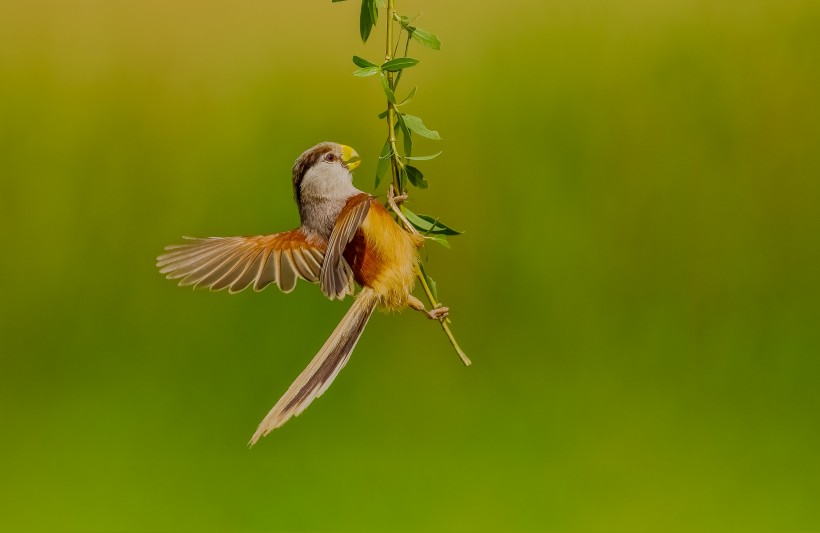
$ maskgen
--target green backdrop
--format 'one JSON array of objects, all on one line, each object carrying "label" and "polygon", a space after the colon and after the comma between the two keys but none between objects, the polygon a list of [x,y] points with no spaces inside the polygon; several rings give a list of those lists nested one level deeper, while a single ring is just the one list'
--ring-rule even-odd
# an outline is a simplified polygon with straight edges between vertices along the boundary
[{"label": "green backdrop", "polygon": [[431,189],[413,193],[411,207],[467,231],[447,249],[429,245],[429,269],[452,312],[453,328],[475,365],[463,368],[438,327],[416,313],[375,316],[337,383],[302,415],[249,450],[245,445],[259,421],[317,350],[350,303],[327,302],[315,287],[303,283],[289,296],[271,290],[234,296],[179,288],[156,273],[154,257],[182,235],[261,234],[296,226],[289,171],[299,152],[320,141],[335,140],[355,147],[364,158],[355,183],[369,192],[383,135],[381,88],[374,80],[352,78],[352,54],[378,59],[384,35],[381,24],[367,47],[359,40],[356,2],[35,1],[0,3],[0,202],[3,294],[0,302],[0,531],[522,531],[817,530],[820,526],[820,362],[820,6],[817,2],[627,1],[398,2],[398,8],[443,39],[442,51],[413,51],[422,62],[403,78],[420,89],[408,110],[442,133],[443,143],[419,140],[418,153],[444,149],[440,158],[422,164]]}]

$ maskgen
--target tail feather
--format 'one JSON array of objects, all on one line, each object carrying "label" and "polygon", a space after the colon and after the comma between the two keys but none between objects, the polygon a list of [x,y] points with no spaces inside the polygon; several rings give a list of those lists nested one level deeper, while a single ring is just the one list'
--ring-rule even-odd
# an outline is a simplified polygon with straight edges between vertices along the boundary
[{"label": "tail feather", "polygon": [[351,354],[377,303],[377,296],[370,288],[364,287],[351,307],[314,358],[262,421],[248,444],[252,447],[259,439],[285,423],[292,417],[297,416],[309,406],[312,401],[322,395],[345,365]]}]

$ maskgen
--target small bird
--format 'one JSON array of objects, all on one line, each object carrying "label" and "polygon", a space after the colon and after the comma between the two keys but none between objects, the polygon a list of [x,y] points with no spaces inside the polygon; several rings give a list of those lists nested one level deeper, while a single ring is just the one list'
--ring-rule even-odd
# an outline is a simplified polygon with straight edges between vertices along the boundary
[{"label": "small bird", "polygon": [[165,253],[157,258],[157,266],[168,279],[179,279],[179,286],[207,287],[215,291],[226,289],[232,294],[252,286],[256,292],[274,283],[285,293],[292,291],[298,278],[320,285],[322,292],[330,299],[341,299],[354,292],[354,280],[361,288],[352,305],[320,350],[262,421],[250,441],[250,445],[299,414],[327,389],[349,358],[374,309],[397,311],[409,306],[439,320],[447,317],[448,309],[442,306],[427,312],[422,303],[410,293],[414,287],[419,248],[424,240],[422,236],[404,230],[374,197],[353,187],[351,173],[361,162],[357,152],[348,146],[324,141],[303,152],[296,160],[292,170],[292,182],[301,225],[293,230],[265,236],[189,238],[187,243],[167,246]]}]

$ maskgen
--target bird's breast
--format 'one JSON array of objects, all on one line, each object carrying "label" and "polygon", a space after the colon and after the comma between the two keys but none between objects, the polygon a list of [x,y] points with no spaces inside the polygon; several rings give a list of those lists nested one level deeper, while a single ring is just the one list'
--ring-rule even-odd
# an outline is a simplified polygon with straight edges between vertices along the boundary
[{"label": "bird's breast", "polygon": [[344,257],[351,267],[356,281],[359,285],[370,287],[379,295],[382,307],[391,310],[399,310],[407,304],[407,296],[413,289],[415,274],[415,266],[418,260],[417,248],[419,243],[396,223],[382,205],[373,199],[368,214],[353,238],[344,251]]}]

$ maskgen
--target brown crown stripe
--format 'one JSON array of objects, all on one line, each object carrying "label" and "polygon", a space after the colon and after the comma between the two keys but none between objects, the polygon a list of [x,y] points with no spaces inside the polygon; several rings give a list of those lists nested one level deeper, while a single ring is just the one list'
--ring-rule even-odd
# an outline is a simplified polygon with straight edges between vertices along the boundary
[{"label": "brown crown stripe", "polygon": [[299,210],[301,216],[302,212],[301,195],[301,184],[304,177],[308,170],[325,154],[332,151],[334,147],[333,143],[325,142],[316,145],[304,153],[295,161],[292,174],[295,201]]}]

